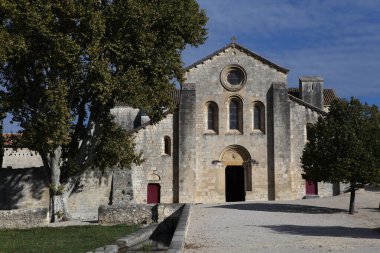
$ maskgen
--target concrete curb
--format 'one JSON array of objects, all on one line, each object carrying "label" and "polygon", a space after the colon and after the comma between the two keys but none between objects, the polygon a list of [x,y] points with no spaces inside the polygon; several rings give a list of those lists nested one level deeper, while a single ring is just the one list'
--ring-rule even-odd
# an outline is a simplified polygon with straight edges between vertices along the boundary
[{"label": "concrete curb", "polygon": [[[116,244],[110,245],[106,245],[95,249],[94,253],[116,253],[122,250],[126,249],[135,245],[138,243],[148,239],[155,229],[157,228],[158,224],[153,224],[146,227],[142,228],[131,234],[125,237],[121,238],[116,241]],[[90,251],[86,253],[93,253]]]},{"label": "concrete curb", "polygon": [[189,220],[191,209],[191,204],[185,204],[184,208],[183,209],[179,220],[174,234],[171,243],[167,252],[170,253],[182,253],[185,245],[185,240],[187,231],[188,223],[189,225]]},{"label": "concrete curb", "polygon": [[137,231],[131,234],[126,237],[118,239],[116,242],[117,246],[118,244],[119,249],[128,248],[129,248],[145,240],[149,239],[149,238],[155,229],[157,228],[158,224],[156,223],[157,224],[152,224]]}]

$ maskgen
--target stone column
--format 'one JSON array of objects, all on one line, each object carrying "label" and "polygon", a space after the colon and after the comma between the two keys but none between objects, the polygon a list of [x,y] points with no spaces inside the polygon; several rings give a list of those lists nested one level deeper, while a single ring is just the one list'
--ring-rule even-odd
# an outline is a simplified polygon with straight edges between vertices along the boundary
[{"label": "stone column", "polygon": [[285,83],[274,83],[272,87],[272,128],[272,155],[267,159],[273,159],[272,165],[273,167],[273,172],[274,194],[274,199],[291,199],[291,193],[289,173],[290,155],[290,105],[288,97],[288,90]]},{"label": "stone column", "polygon": [[194,199],[195,183],[196,149],[196,96],[195,85],[187,83],[183,85],[181,93],[181,102],[179,108],[179,179],[179,203],[193,203]]}]

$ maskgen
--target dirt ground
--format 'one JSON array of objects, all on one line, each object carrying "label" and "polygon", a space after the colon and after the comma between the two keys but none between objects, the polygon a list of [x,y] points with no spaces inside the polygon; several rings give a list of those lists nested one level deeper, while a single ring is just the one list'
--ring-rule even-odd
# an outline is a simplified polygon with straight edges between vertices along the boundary
[{"label": "dirt ground", "polygon": [[185,252],[270,252],[299,253],[303,252],[314,253],[325,252],[380,253],[380,212],[379,208],[380,196],[380,191],[369,191],[359,190],[356,195],[356,212],[353,216],[348,214],[349,194],[326,198],[289,201],[261,202],[243,202],[225,203],[213,205],[209,204],[194,205],[191,211],[189,224],[186,239]]}]

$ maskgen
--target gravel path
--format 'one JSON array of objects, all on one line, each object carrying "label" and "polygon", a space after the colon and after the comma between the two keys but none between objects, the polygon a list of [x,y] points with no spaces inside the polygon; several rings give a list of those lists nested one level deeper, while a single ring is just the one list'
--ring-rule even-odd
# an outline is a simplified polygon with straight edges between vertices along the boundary
[{"label": "gravel path", "polygon": [[349,200],[349,194],[328,198],[291,201],[261,202],[248,202],[226,203],[214,205],[209,204],[193,205],[191,212],[185,247],[185,252],[259,252],[266,253],[270,252],[283,253],[289,252],[294,253],[306,252],[311,253],[329,252],[360,253],[380,253],[380,231],[376,232],[373,228],[380,228],[380,213],[378,209],[380,198],[380,192],[374,192],[358,191],[356,198],[356,206],[357,214],[348,216],[347,211]]}]

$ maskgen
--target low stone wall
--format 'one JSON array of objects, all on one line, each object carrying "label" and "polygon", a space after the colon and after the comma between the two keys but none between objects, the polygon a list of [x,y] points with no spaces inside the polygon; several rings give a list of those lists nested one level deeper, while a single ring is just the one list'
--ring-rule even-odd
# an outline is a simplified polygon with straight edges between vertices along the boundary
[{"label": "low stone wall", "polygon": [[47,208],[38,208],[34,209],[29,209],[7,210],[0,210],[0,228],[19,228],[17,229],[24,228],[30,228],[34,227],[47,226],[49,223],[49,213]]},{"label": "low stone wall", "polygon": [[116,205],[101,205],[98,210],[98,220],[99,224],[119,224],[123,223],[130,224],[149,224],[156,220],[161,221],[168,217],[181,207],[184,204],[160,204],[156,205],[140,204],[118,204]]}]

